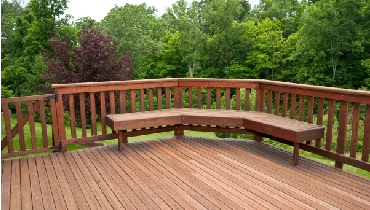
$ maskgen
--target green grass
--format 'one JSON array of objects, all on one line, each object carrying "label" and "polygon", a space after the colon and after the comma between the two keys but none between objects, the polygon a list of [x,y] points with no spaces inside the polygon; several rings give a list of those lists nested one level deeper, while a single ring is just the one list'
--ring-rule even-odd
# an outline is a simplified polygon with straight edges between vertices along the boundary
[{"label": "green grass", "polygon": [[[162,133],[156,133],[142,136],[130,137],[127,141],[132,142],[143,141],[158,138],[164,138],[168,137],[173,136],[173,132],[166,132]],[[307,152],[301,150],[300,153],[301,155],[325,164],[330,165],[334,167],[335,161]],[[344,165],[344,170],[351,173],[359,175],[365,177],[370,178],[370,172],[347,165]],[[213,138],[215,137],[215,133],[209,132],[185,131],[185,135],[206,137]],[[26,141],[26,146],[28,149],[32,148],[30,131],[28,123],[24,126],[24,133]],[[37,138],[38,147],[42,147],[42,139],[41,135],[42,131],[41,127],[41,123],[35,121],[35,127]],[[265,142],[288,151],[293,151],[293,147],[274,141],[267,139],[266,138]],[[68,146],[68,150],[73,150],[86,148],[87,147],[79,144],[72,144]],[[6,136],[4,120],[1,117],[1,138]],[[19,150],[19,138],[17,134],[13,141],[15,151]],[[49,139],[49,146],[52,142],[51,134],[52,135],[51,129],[52,131],[51,125],[47,125],[47,131]],[[117,144],[117,139],[113,140],[100,141],[108,145]],[[67,123],[66,128],[66,132],[67,138],[71,138],[71,134],[69,125]],[[17,123],[16,116],[12,114],[11,119],[11,125],[13,126]],[[101,123],[97,121],[97,129],[98,133],[101,133]],[[81,128],[76,128],[77,135],[80,136],[82,131]],[[1,153],[7,153],[7,148],[5,148]],[[87,134],[91,133],[91,129],[87,129]],[[109,127],[106,131],[110,132]],[[29,156],[33,156],[36,154],[32,154]]]}]

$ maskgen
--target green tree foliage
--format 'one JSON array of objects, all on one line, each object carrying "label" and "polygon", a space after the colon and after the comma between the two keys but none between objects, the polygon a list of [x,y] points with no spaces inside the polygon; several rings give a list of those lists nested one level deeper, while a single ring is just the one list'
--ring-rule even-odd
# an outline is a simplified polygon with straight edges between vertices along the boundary
[{"label": "green tree foliage", "polygon": [[361,65],[362,61],[370,58],[369,49],[369,22],[368,15],[369,1],[365,0],[321,0],[321,1],[311,4],[302,19],[302,26],[298,32],[297,45],[295,53],[295,58],[299,60],[297,70],[297,81],[302,82],[319,85],[347,87],[348,88],[358,88],[365,85],[366,72],[365,67]]},{"label": "green tree foliage", "polygon": [[121,55],[130,50],[132,54],[133,69],[135,78],[141,78],[145,77],[144,73],[147,67],[142,65],[144,58],[155,53],[162,45],[160,40],[164,35],[164,29],[159,20],[155,15],[155,9],[145,4],[135,5],[127,4],[123,7],[115,6],[101,22],[100,24],[104,31],[108,33],[109,32],[114,39],[118,40],[117,47],[120,55]]},{"label": "green tree foliage", "polygon": [[[155,8],[143,4],[137,5],[128,4],[114,7],[101,22],[94,23],[94,28],[102,28],[104,35],[111,35],[116,42],[118,52],[116,57],[120,57],[128,51],[132,53],[133,78],[196,77],[227,78],[261,78],[319,85],[353,88],[370,88],[370,0],[262,0],[252,10],[248,0],[205,0],[193,1],[177,0],[161,17],[157,16]],[[81,36],[79,31],[90,24],[91,18],[81,17],[71,25],[67,21],[69,17],[60,18],[68,4],[66,0],[31,0],[24,9],[16,1],[2,0],[2,86],[16,96],[36,93],[40,82],[40,75],[46,67],[42,52],[54,52],[48,41],[56,35],[62,40],[69,38],[71,50],[79,47]]]},{"label": "green tree foliage", "polygon": [[[55,30],[58,30],[62,25],[66,25],[66,19],[60,17],[64,12],[67,7],[67,0],[31,0],[25,9],[19,8],[20,6],[16,2],[10,3],[2,0],[2,11],[4,6],[8,9],[4,18],[2,13],[2,19],[9,20],[1,23],[6,25],[6,42],[2,47],[2,84],[12,90],[13,94],[17,96],[34,94],[39,92],[37,88],[40,83],[40,75],[46,67],[43,60],[42,53],[45,50],[52,50],[48,44],[48,39],[54,35]],[[14,16],[16,19],[14,23]],[[13,27],[8,27],[10,25]]]}]

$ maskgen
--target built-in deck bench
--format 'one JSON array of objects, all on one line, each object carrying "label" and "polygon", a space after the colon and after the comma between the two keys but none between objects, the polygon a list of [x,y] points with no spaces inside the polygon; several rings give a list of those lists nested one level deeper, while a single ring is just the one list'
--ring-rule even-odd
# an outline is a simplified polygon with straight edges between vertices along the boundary
[{"label": "built-in deck bench", "polygon": [[183,135],[183,130],[197,130],[196,128],[202,127],[204,131],[218,131],[222,132],[225,128],[238,128],[257,135],[261,137],[267,137],[278,140],[280,139],[294,143],[293,160],[293,164],[297,166],[299,157],[299,145],[303,142],[323,138],[325,127],[317,125],[262,112],[252,111],[244,111],[212,109],[194,109],[176,108],[174,109],[168,109],[152,111],[120,114],[113,114],[107,115],[107,125],[114,131],[118,132],[118,147],[121,151],[123,143],[127,143],[127,137],[138,135],[168,131],[174,130],[176,135]]}]

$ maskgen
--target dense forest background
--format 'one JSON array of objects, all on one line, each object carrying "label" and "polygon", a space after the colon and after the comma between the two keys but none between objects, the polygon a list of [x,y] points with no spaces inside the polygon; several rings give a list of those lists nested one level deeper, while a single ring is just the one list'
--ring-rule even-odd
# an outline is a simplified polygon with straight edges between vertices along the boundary
[{"label": "dense forest background", "polygon": [[156,9],[145,4],[135,5],[116,6],[99,22],[95,22],[88,17],[81,17],[76,21],[69,15],[63,14],[68,6],[68,0],[31,0],[26,7],[21,7],[18,1],[1,0],[1,97],[17,96],[37,94],[46,90],[48,85],[54,82],[63,83],[83,81],[95,81],[177,77],[238,78],[258,78],[355,89],[370,89],[370,0],[262,0],[253,9],[247,0],[203,0],[190,3],[184,0],[179,0],[161,16],[156,15]]}]

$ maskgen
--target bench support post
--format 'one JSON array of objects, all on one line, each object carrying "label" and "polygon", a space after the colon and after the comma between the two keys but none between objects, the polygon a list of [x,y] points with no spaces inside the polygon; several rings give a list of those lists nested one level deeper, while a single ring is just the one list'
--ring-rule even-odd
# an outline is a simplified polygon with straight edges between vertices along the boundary
[{"label": "bench support post", "polygon": [[298,165],[299,157],[299,151],[300,143],[294,143],[293,158],[293,165],[296,165],[294,166]]},{"label": "bench support post", "polygon": [[264,141],[264,137],[258,136],[259,135],[254,135],[254,140],[259,141]]},{"label": "bench support post", "polygon": [[184,130],[183,129],[179,129],[179,127],[175,127],[174,131],[174,135],[176,136],[180,136],[184,135]]},{"label": "bench support post", "polygon": [[123,134],[127,132],[124,132],[126,131],[120,130],[118,132],[118,150],[121,151],[122,151],[123,147],[123,143],[127,144],[125,143],[129,142],[127,140],[127,136]]}]

